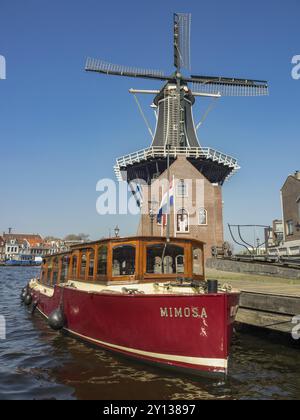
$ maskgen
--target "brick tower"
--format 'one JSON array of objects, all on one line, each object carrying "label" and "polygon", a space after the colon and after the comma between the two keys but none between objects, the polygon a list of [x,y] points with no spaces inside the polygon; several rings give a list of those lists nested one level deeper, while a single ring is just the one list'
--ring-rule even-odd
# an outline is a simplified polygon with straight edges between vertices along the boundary
[{"label": "brick tower", "polygon": [[[205,254],[210,255],[211,246],[222,246],[224,240],[223,235],[222,186],[225,180],[239,169],[236,159],[209,148],[201,147],[197,137],[192,114],[192,107],[196,99],[186,84],[182,84],[180,90],[180,113],[176,85],[169,83],[155,97],[154,104],[157,109],[158,121],[153,141],[150,147],[138,152],[117,159],[115,170],[118,180],[126,180],[131,184],[141,208],[141,218],[137,234],[144,236],[152,235],[161,236],[167,235],[166,217],[159,221],[157,216],[164,196],[167,192],[169,179],[171,185],[172,205],[170,205],[170,221],[169,228],[170,236],[194,238],[204,241],[207,245]],[[178,130],[178,114],[180,114],[180,124],[182,129]]]}]

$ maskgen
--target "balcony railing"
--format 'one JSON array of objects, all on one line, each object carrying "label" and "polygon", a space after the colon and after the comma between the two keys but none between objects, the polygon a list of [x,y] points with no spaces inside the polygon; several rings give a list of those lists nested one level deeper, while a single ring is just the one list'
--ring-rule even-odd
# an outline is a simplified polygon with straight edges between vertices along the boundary
[{"label": "balcony railing", "polygon": [[169,153],[170,157],[175,158],[181,155],[185,156],[189,158],[212,160],[213,161],[233,169],[229,177],[238,170],[240,169],[236,159],[230,156],[217,151],[211,148],[206,148],[198,147],[194,148],[174,147],[170,148],[169,152],[165,147],[150,147],[118,158],[114,168],[118,180],[123,180],[121,171],[126,169],[126,167],[138,163],[152,159],[159,158],[166,158]]}]

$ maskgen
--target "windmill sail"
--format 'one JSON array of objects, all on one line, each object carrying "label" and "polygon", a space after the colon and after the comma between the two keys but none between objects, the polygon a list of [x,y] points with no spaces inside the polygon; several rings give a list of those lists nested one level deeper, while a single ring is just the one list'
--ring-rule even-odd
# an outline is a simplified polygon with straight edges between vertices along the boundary
[{"label": "windmill sail", "polygon": [[268,83],[265,81],[261,81],[245,79],[228,78],[222,77],[198,76],[190,76],[192,77],[186,81],[192,82],[192,87],[193,91],[198,92],[212,94],[220,94],[223,96],[264,96],[268,95]]},{"label": "windmill sail", "polygon": [[174,16],[174,65],[177,69],[184,68],[188,70],[192,69],[191,68],[190,55],[190,42],[191,20],[191,14],[176,13]]},{"label": "windmill sail", "polygon": [[143,69],[139,68],[120,65],[109,63],[99,59],[88,58],[86,64],[85,70],[87,71],[100,73],[110,75],[130,77],[150,78],[154,79],[163,80],[168,80],[168,78],[164,76],[164,72],[159,70],[147,69]]}]

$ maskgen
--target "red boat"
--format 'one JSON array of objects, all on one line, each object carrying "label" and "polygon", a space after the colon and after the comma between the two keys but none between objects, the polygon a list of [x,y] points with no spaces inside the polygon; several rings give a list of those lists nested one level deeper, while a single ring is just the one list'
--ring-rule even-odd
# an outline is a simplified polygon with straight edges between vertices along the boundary
[{"label": "red boat", "polygon": [[172,239],[168,243],[164,238],[142,237],[122,239],[118,238],[104,240],[73,247],[69,253],[55,255],[45,259],[42,267],[40,279],[33,279],[23,293],[23,300],[47,318],[50,326],[57,330],[63,330],[82,340],[103,348],[143,361],[197,373],[212,373],[227,374],[228,363],[233,326],[239,303],[239,293],[216,288],[216,281],[205,281],[204,262],[204,246],[202,242],[185,239]]}]

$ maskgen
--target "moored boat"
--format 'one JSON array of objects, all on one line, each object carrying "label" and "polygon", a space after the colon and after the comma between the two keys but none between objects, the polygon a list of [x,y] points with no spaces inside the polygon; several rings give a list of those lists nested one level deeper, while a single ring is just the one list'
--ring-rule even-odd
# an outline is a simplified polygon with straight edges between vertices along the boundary
[{"label": "moored boat", "polygon": [[204,253],[204,244],[198,241],[178,238],[168,241],[160,237],[136,237],[123,239],[119,238],[103,240],[72,247],[71,252],[47,257],[43,262],[40,279],[32,279],[23,295],[26,303],[30,304],[48,319],[49,325],[58,330],[61,329],[84,341],[140,360],[195,373],[227,373],[233,327],[239,303],[239,293],[232,291],[228,288],[218,289],[215,282],[205,280]]}]

